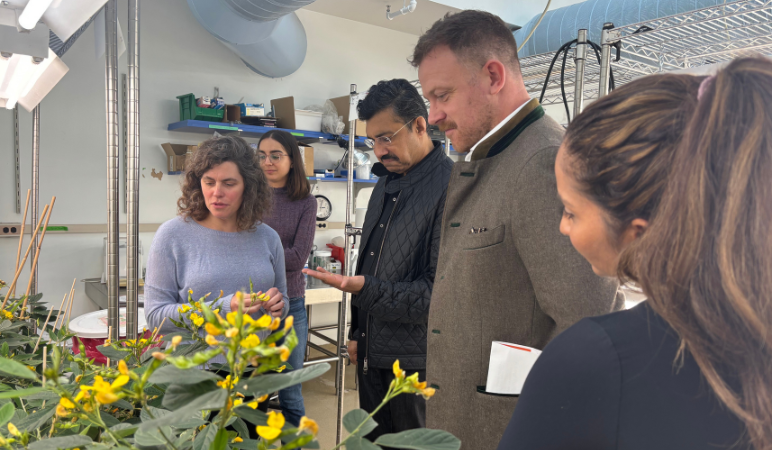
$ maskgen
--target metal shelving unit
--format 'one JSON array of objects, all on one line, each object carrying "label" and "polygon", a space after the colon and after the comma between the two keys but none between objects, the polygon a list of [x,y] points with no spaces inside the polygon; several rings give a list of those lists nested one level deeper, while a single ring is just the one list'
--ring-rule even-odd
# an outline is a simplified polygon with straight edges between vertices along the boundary
[{"label": "metal shelving unit", "polygon": [[[611,67],[616,74],[619,69],[640,75],[644,75],[722,63],[744,56],[759,55],[772,56],[772,0],[742,0],[722,5],[704,8],[685,13],[611,29],[604,32],[602,40],[603,51],[600,90],[605,94],[607,90],[603,80]],[[610,47],[621,44],[622,58],[618,61],[610,61]]]}]

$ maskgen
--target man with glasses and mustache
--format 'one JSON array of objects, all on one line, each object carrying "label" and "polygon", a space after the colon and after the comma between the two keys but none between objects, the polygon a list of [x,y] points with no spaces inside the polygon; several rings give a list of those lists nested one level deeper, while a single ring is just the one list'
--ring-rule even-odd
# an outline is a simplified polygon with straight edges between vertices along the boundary
[{"label": "man with glasses and mustache", "polygon": [[[550,339],[584,317],[605,314],[623,306],[623,296],[617,297],[617,282],[597,276],[559,229],[563,208],[557,194],[554,165],[564,131],[527,92],[520,69],[514,36],[501,18],[486,12],[469,10],[444,17],[419,38],[411,62],[417,68],[423,94],[430,103],[429,121],[444,130],[459,153],[468,153],[466,160],[455,164],[447,192],[440,253],[429,318],[427,377],[438,392],[427,407],[427,427],[450,431],[462,441],[462,449],[496,449],[519,397],[486,390],[492,344],[495,340],[542,349]],[[581,404],[565,408],[583,408]]]},{"label": "man with glasses and mustache", "polygon": [[[366,121],[368,144],[380,162],[372,170],[380,178],[371,196],[364,224],[356,276],[348,277],[328,273],[322,269],[303,271],[331,285],[352,295],[352,321],[349,337],[348,353],[352,362],[357,365],[360,407],[371,413],[380,405],[394,377],[393,364],[398,359],[402,368],[410,373],[418,372],[420,381],[425,381],[427,329],[428,314],[439,250],[441,227],[448,183],[453,163],[445,154],[440,143],[432,141],[427,132],[428,116],[426,105],[415,87],[406,80],[395,79],[380,82],[369,89],[367,97],[358,104],[359,119]],[[392,400],[375,415],[378,426],[367,438],[373,440],[382,434],[398,432],[425,426],[425,401],[421,396],[403,395]]]}]

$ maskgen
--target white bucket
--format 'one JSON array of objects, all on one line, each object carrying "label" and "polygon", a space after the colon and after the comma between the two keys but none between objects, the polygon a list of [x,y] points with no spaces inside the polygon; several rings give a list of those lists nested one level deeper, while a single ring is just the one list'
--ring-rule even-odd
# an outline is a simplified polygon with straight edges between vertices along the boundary
[{"label": "white bucket", "polygon": [[301,130],[320,132],[321,131],[322,117],[322,113],[318,112],[303,110],[295,110],[295,123],[296,129]]}]

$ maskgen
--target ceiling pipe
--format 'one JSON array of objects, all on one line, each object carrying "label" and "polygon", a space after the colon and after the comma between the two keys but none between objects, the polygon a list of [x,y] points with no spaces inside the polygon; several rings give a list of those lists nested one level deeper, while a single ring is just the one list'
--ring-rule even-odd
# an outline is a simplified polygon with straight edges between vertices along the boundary
[{"label": "ceiling pipe", "polygon": [[410,0],[410,3],[406,5],[402,8],[397,11],[392,13],[390,10],[390,5],[387,5],[387,15],[388,20],[392,20],[397,17],[401,15],[405,15],[409,13],[414,12],[417,6],[417,0]]}]

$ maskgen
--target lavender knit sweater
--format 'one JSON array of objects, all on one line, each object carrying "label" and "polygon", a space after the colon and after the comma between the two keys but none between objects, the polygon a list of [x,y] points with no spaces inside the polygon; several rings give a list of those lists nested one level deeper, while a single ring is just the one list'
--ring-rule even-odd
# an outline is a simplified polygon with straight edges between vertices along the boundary
[{"label": "lavender knit sweater", "polygon": [[314,196],[309,194],[306,198],[293,202],[288,198],[286,188],[273,188],[273,206],[270,216],[264,218],[264,222],[279,234],[284,251],[288,295],[290,298],[301,297],[305,295],[305,277],[302,271],[309,257],[313,244],[316,220],[317,202]]}]

